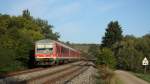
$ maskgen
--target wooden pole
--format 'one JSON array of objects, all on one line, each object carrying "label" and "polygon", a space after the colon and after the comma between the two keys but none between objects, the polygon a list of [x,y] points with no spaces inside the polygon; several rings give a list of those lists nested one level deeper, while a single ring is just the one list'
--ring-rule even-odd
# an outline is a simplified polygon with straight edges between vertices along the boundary
[{"label": "wooden pole", "polygon": [[148,65],[145,65],[144,71],[144,75],[146,72],[146,66]]}]

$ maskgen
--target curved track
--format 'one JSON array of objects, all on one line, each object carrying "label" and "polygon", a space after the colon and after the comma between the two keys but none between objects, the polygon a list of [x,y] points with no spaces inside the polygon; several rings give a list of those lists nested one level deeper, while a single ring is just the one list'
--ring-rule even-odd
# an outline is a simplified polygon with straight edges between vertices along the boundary
[{"label": "curved track", "polygon": [[27,70],[16,73],[9,74],[8,77],[7,77],[0,79],[0,84],[2,83],[3,84],[14,84],[18,83],[21,84],[19,83],[27,84],[25,83],[32,84],[34,83],[38,84],[42,84],[46,83],[45,84],[49,82],[49,81],[54,82],[55,82],[56,79],[56,81],[62,77],[62,79],[64,75],[71,74],[74,72],[78,72],[76,71],[81,70],[86,63],[87,62],[81,61],[77,62],[76,62],[63,65],[60,66],[56,66],[48,68],[42,68]]}]

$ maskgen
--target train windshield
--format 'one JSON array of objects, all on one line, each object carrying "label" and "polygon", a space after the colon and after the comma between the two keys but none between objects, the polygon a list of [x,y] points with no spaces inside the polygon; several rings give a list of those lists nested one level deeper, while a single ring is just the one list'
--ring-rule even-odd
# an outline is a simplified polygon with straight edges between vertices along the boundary
[{"label": "train windshield", "polygon": [[37,48],[37,53],[52,53],[53,51],[53,50],[52,46],[48,45],[38,45]]},{"label": "train windshield", "polygon": [[52,53],[53,49],[54,48],[37,48],[37,53]]}]

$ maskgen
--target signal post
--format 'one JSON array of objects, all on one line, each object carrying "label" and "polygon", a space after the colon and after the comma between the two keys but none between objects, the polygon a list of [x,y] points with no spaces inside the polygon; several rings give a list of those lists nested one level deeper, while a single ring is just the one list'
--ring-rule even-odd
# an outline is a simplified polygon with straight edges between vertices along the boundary
[{"label": "signal post", "polygon": [[147,67],[149,64],[149,62],[147,58],[145,57],[142,62],[142,64],[144,67],[144,75],[146,72]]}]

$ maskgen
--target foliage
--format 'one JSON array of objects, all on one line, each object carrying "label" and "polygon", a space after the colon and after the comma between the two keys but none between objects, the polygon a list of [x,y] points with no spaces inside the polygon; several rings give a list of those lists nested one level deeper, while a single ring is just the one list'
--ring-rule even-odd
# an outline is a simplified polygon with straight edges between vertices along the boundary
[{"label": "foliage", "polygon": [[41,31],[41,32],[45,37],[46,38],[50,38],[54,40],[58,40],[58,39],[60,36],[58,32],[53,33],[52,28],[54,27],[51,25],[49,25],[47,21],[43,20],[42,21],[39,17],[38,19],[35,19],[34,22],[40,27]]},{"label": "foliage", "polygon": [[[142,37],[137,37],[139,38],[132,36],[134,35],[127,35],[124,37],[123,37],[121,28],[117,21],[113,22],[112,20],[108,25],[107,30],[106,28],[105,36],[103,38],[102,43],[100,48],[103,49],[105,47],[109,48],[114,54],[114,56],[116,60],[117,68],[122,69],[130,70],[135,71],[142,71],[143,69],[143,68],[142,64],[141,64],[144,57],[147,57],[149,61],[150,59],[150,34],[147,34]],[[103,58],[107,57],[104,54]],[[107,60],[106,58],[105,61]]]},{"label": "foliage", "polygon": [[119,21],[111,21],[108,25],[108,27],[106,29],[105,35],[102,40],[102,45],[100,46],[104,47],[111,48],[113,44],[115,44],[117,42],[121,41],[122,37],[123,38],[122,34],[122,30],[118,22]]},{"label": "foliage", "polygon": [[99,54],[99,45],[93,44],[92,43],[89,47],[88,52],[88,56],[89,54],[91,58],[89,59],[95,59]]},{"label": "foliage", "polygon": [[97,57],[97,62],[95,63],[100,64],[104,64],[109,67],[112,68],[114,68],[116,64],[116,60],[112,51],[108,48],[102,48],[100,51],[98,56]]},{"label": "foliage", "polygon": [[27,10],[23,10],[23,12],[22,16],[27,19],[31,19],[32,17],[31,18],[30,13],[28,9]]},{"label": "foliage", "polygon": [[97,83],[95,84],[122,84],[122,81],[119,79],[118,78],[115,74],[115,72],[111,69],[108,67],[104,65],[99,65],[97,66],[98,70],[98,75],[96,76],[97,80]]},{"label": "foliage", "polygon": [[33,48],[33,43],[37,40],[47,38],[51,39],[58,40],[59,36],[59,34],[52,31],[52,26],[47,23],[47,21],[40,19],[40,22],[39,19],[33,18],[28,10],[24,10],[22,15],[20,16],[12,16],[4,14],[0,14],[0,45],[1,43],[0,50],[0,58],[1,56],[0,63],[0,71],[3,72],[12,71],[17,70],[23,68],[27,68],[28,66],[28,64],[30,52]]},{"label": "foliage", "polygon": [[116,56],[118,68],[119,68],[135,71],[142,71],[143,67],[141,63],[142,63],[143,58],[145,57],[149,58],[150,47],[149,43],[150,41],[147,40],[150,40],[146,38],[146,39],[142,37],[141,38],[137,38],[133,36],[127,35],[128,36],[124,37],[124,39],[118,44],[113,45],[113,49],[117,49],[118,53],[117,51]]}]

